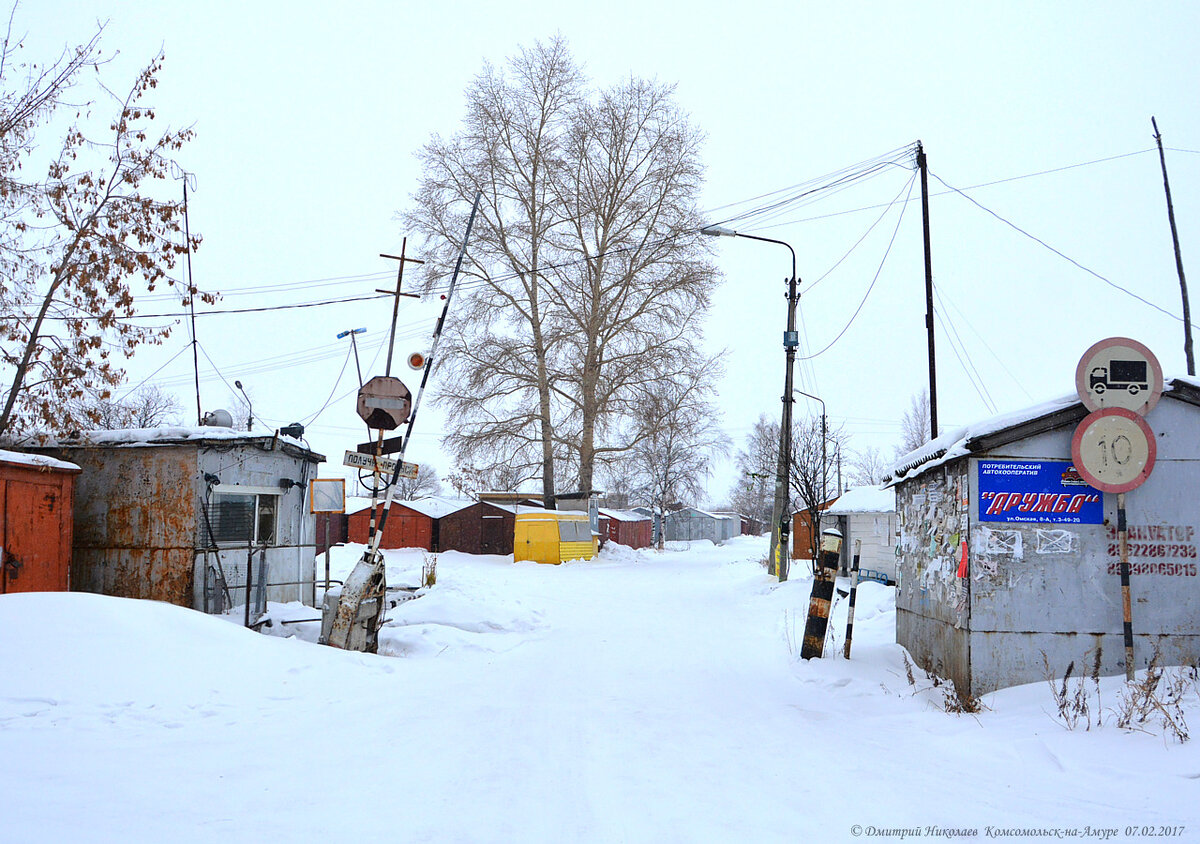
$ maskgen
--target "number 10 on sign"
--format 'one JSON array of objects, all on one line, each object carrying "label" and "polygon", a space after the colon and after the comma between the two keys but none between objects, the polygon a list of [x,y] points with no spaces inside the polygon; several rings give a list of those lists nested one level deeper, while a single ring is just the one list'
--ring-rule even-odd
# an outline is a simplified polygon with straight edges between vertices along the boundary
[{"label": "number 10 on sign", "polygon": [[1072,457],[1075,467],[1090,485],[1104,492],[1123,493],[1140,486],[1151,473],[1156,459],[1156,445],[1154,435],[1143,418],[1129,409],[1112,407],[1093,412],[1079,424],[1072,441]]}]

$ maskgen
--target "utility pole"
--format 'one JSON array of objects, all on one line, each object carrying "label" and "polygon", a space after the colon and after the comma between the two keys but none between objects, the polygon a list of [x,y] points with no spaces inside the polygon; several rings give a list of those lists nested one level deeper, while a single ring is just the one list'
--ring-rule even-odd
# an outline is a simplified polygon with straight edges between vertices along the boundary
[{"label": "utility pole", "polygon": [[786,297],[788,302],[787,325],[784,338],[786,365],[779,452],[776,469],[776,483],[768,570],[782,581],[787,579],[789,566],[788,553],[788,541],[791,524],[789,497],[792,430],[793,374],[796,348],[799,344],[796,326],[796,313],[799,296],[797,288],[796,258],[794,249],[784,241],[741,233],[719,226],[709,226],[699,230],[702,235],[740,237],[785,246],[791,254],[792,270],[790,278],[785,280],[788,285]]},{"label": "utility pole", "polygon": [[197,421],[198,426],[203,424],[200,400],[200,392],[198,368],[198,342],[196,334],[196,327],[194,301],[197,290],[194,284],[191,261],[192,252],[190,238],[190,230],[188,212],[188,182],[195,179],[194,175],[184,170],[176,164],[172,164],[172,176],[182,179],[183,215],[185,227],[185,246],[188,288],[188,301],[189,305],[194,369]]},{"label": "utility pole", "polygon": [[842,476],[842,458],[841,445],[839,442],[836,454],[837,464],[837,475],[838,481],[837,488],[838,496],[840,497],[843,491]]},{"label": "utility pole", "polygon": [[1196,374],[1191,331],[1190,312],[1190,305],[1173,207],[1161,135],[1158,130],[1155,118],[1152,115],[1152,125],[1154,129],[1154,136],[1158,148],[1163,176],[1170,227],[1173,241],[1177,271],[1180,283],[1183,307],[1183,317],[1185,338],[1184,347],[1188,374],[1192,377]]},{"label": "utility pole", "polygon": [[385,375],[390,376],[399,303],[401,297],[420,298],[418,294],[406,294],[401,292],[401,287],[405,262],[424,264],[423,260],[406,258],[406,244],[407,238],[402,239],[402,248],[401,255],[397,256],[380,253],[380,257],[397,260],[399,264],[395,291],[376,290],[380,293],[390,293],[394,295],[393,311],[389,339],[388,355],[386,360]]},{"label": "utility pole", "polygon": [[926,302],[927,309],[926,319],[928,354],[931,439],[938,437],[936,377],[933,299],[933,287],[931,257],[928,196],[928,179],[927,162],[922,143],[917,141],[916,158],[921,181]]}]

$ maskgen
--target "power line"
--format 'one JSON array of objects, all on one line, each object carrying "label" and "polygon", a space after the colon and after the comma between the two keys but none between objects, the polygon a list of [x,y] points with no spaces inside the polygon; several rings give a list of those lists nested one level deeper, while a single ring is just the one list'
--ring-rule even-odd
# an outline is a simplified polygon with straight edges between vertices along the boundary
[{"label": "power line", "polygon": [[989,208],[984,206],[972,197],[961,190],[953,187],[935,173],[930,171],[932,175],[948,188],[1000,221],[1067,261],[1081,270],[1119,291],[1166,315],[1179,322],[1184,322],[1181,317],[1122,286],[1077,261]]},{"label": "power line", "polygon": [[1008,367],[1003,360],[992,348],[980,332],[972,324],[966,314],[944,290],[938,287],[935,282],[935,290],[941,301],[946,302],[957,312],[962,321],[971,331],[1011,379],[1020,391],[1024,393],[1029,400],[1033,402],[1033,396],[1029,393],[1024,384]]},{"label": "power line", "polygon": [[[861,301],[849,320],[839,333],[827,346],[817,353],[808,356],[808,360],[822,355],[835,345],[845,334],[858,316],[875,286],[894,243],[908,203],[906,198],[905,202],[901,204],[901,209],[894,231],[874,276]],[[914,175],[909,182],[909,196],[916,180]]]},{"label": "power line", "polygon": [[[1042,176],[1144,154],[1150,152],[1154,152],[1156,148],[1148,149],[1114,155],[1092,160],[976,184],[965,187],[961,190],[972,190]],[[774,224],[766,228],[776,228],[782,226],[818,221],[885,207],[885,204],[874,204],[821,215],[785,221]],[[955,188],[931,193],[933,197],[946,195],[953,193]],[[1193,152],[1188,150],[1176,150],[1183,152]]]},{"label": "power line", "polygon": [[974,364],[956,328],[944,316],[939,292],[935,285],[934,292],[940,307],[934,311],[935,316],[941,326],[951,348],[975,390],[990,413],[995,414],[997,409],[990,395],[977,368]]}]

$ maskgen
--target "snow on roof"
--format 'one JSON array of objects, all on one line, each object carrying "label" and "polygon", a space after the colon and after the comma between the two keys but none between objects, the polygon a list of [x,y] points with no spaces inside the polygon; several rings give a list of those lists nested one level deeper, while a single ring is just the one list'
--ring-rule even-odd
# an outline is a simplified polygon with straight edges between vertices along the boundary
[{"label": "snow on roof", "polygon": [[80,467],[73,463],[46,456],[5,450],[0,450],[0,462],[46,469],[54,469],[66,471],[81,471]]},{"label": "snow on roof", "polygon": [[[930,469],[964,456],[975,450],[972,446],[982,438],[1083,404],[1076,392],[1016,411],[997,415],[973,424],[948,431],[898,459],[885,481],[888,486],[913,478]],[[1195,391],[1200,388],[1200,378],[1187,376],[1175,376],[1164,379],[1163,395],[1180,391],[1187,400],[1195,402]]]},{"label": "snow on roof", "polygon": [[[213,426],[163,426],[159,427],[85,431],[72,438],[52,438],[38,445],[54,447],[70,447],[106,445],[117,446],[145,446],[209,440],[230,440],[259,441],[277,436],[270,432],[242,431],[227,427]],[[290,436],[278,435],[278,440],[313,454],[303,441]],[[324,455],[315,455],[323,459]]]},{"label": "snow on roof", "polygon": [[726,513],[716,513],[698,508],[694,507],[685,507],[678,510],[669,512],[665,515],[669,518],[688,512],[693,513],[716,520],[735,518],[739,518],[736,514]]},{"label": "snow on roof", "polygon": [[399,502],[408,508],[437,519],[471,506],[474,502],[463,499],[453,499],[431,496],[415,500]]},{"label": "snow on roof", "polygon": [[972,450],[969,446],[971,441],[1081,404],[1078,394],[1070,394],[1019,410],[994,416],[976,423],[947,431],[913,451],[897,459],[885,482],[888,487],[900,481],[911,479],[930,469],[966,455]]},{"label": "snow on roof", "polygon": [[[414,511],[430,517],[436,519],[463,509],[475,503],[469,500],[463,500],[434,497],[427,497],[422,499],[412,500],[394,500],[392,505],[400,505]],[[345,513],[349,515],[370,508],[372,501],[370,497],[355,496],[347,498]]]},{"label": "snow on roof", "polygon": [[843,515],[855,513],[879,513],[895,511],[895,489],[878,486],[864,486],[848,490],[824,511],[833,515]]},{"label": "snow on roof", "polygon": [[[525,513],[541,511],[545,511],[544,507],[540,505],[530,503],[506,504],[494,501],[481,501],[481,503],[512,513]],[[565,510],[560,512],[565,512],[569,513],[582,512],[586,515],[586,511],[575,511]]]},{"label": "snow on roof", "polygon": [[632,522],[649,521],[650,517],[643,513],[626,510],[619,510],[607,508],[599,508],[600,515],[615,521],[626,522]]}]

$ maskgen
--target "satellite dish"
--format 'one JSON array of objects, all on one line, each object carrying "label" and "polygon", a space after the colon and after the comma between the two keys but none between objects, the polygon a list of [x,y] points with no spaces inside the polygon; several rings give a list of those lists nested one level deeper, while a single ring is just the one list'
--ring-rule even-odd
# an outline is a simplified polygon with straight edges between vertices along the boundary
[{"label": "satellite dish", "polygon": [[212,427],[233,427],[233,416],[226,410],[222,409],[218,409],[205,414],[202,419],[202,425]]}]

